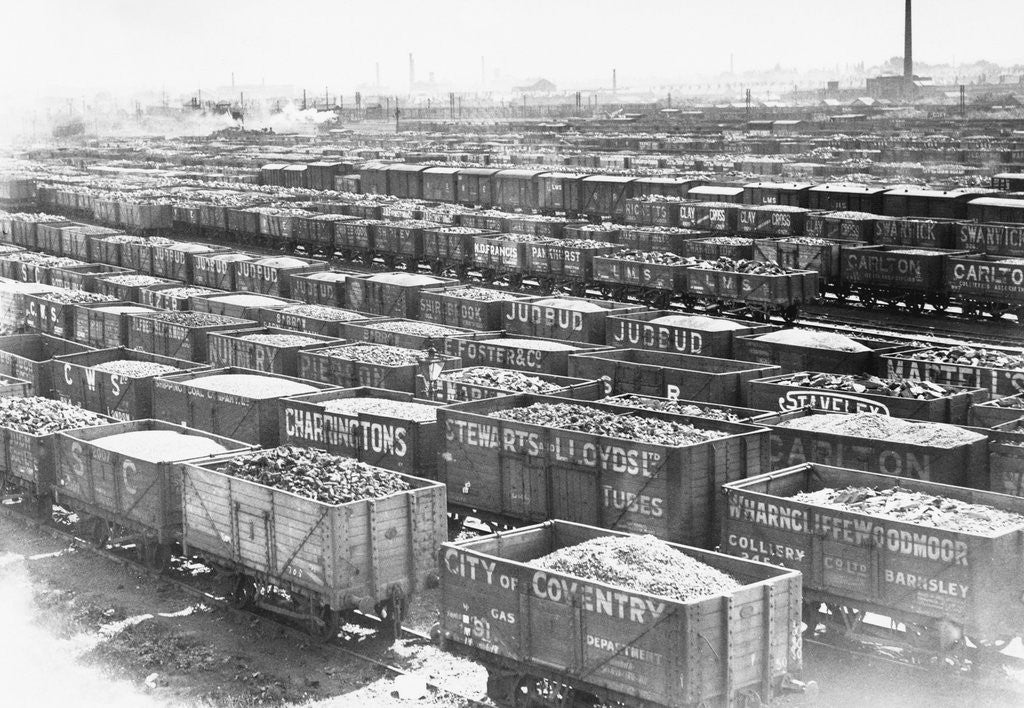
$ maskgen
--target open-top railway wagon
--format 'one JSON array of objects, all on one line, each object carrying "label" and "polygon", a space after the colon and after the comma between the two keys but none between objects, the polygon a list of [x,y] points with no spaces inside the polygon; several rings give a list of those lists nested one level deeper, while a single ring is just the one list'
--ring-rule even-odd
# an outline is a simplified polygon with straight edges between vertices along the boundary
[{"label": "open-top railway wagon", "polygon": [[[787,567],[802,573],[807,626],[812,633],[818,624],[841,634],[852,633],[888,646],[898,645],[915,658],[938,656],[968,660],[974,665],[1010,659],[999,652],[1014,637],[1024,636],[1024,498],[918,480],[814,464],[805,464],[726,484],[727,508],[722,535],[726,553]],[[1002,524],[990,524],[984,509],[970,509],[971,521],[958,526],[942,519],[956,516],[947,503],[941,505],[943,513],[916,519],[909,501],[897,499],[881,515],[854,510],[838,503],[845,499],[858,500],[856,489],[884,491],[894,487],[942,500],[965,502],[1017,516]],[[847,490],[831,503],[819,501],[822,490]],[[892,624],[879,625],[870,612],[892,619]]]}]

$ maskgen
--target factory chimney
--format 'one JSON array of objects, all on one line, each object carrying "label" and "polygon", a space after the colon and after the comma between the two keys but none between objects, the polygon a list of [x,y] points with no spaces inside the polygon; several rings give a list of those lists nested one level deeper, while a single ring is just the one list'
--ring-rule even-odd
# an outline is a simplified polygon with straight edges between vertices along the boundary
[{"label": "factory chimney", "polygon": [[612,91],[613,95],[617,93],[617,70],[613,68],[612,77]]},{"label": "factory chimney", "polygon": [[912,23],[911,0],[905,0],[905,37],[904,60],[904,79],[908,82],[913,80],[912,32]]},{"label": "factory chimney", "polygon": [[409,83],[410,89],[411,91],[415,82],[415,74],[413,54],[409,52]]}]

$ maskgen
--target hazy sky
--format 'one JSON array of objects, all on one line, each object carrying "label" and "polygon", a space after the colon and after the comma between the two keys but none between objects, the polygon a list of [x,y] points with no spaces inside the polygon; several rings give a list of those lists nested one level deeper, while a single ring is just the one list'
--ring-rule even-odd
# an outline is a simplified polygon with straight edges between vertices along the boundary
[{"label": "hazy sky", "polygon": [[[357,84],[373,82],[375,62],[380,61],[382,82],[405,88],[408,75],[407,53],[414,52],[418,79],[433,71],[437,78],[472,87],[480,81],[480,56],[485,55],[488,75],[497,69],[516,77],[547,76],[564,88],[609,76],[614,65],[624,88],[643,76],[661,77],[706,74],[727,70],[732,52],[737,72],[780,64],[801,69],[867,62],[868,66],[902,54],[903,0],[726,0],[708,2],[647,0],[399,0],[363,1],[180,0],[169,2],[138,0],[0,0],[4,31],[0,69],[0,95],[14,91],[49,92],[61,87],[79,91],[151,88],[183,91],[227,85],[234,70],[237,83],[287,83],[321,92],[325,84],[350,93]],[[917,0],[915,7],[915,59],[934,62],[968,62],[982,57],[1003,64],[1024,63],[1020,33],[1024,26],[1024,3],[1019,0]]]}]

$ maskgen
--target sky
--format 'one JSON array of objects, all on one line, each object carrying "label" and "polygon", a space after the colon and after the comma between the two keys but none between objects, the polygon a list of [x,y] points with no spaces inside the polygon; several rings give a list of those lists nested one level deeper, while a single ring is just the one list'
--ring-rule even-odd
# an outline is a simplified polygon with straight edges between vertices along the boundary
[{"label": "sky", "polygon": [[[389,0],[359,2],[308,0],[0,0],[0,17],[5,27],[0,66],[0,95],[135,91],[145,89],[179,92],[230,85],[232,71],[238,84],[287,84],[319,91],[354,91],[359,84],[373,84],[376,61],[380,63],[382,82],[405,89],[408,82],[408,52],[414,53],[418,80],[429,75],[471,89],[479,84],[482,54],[490,76],[496,70],[516,78],[548,77],[563,88],[609,81],[612,66],[617,69],[619,88],[647,82],[728,71],[731,54],[736,72],[780,66],[801,70],[864,63],[870,66],[902,54],[903,4],[902,0],[722,0],[718,2],[683,0]],[[1024,24],[1024,3],[1017,0],[916,0],[914,59],[931,63],[968,62],[983,58],[1002,64],[1024,63],[1024,46],[1018,36]]]}]

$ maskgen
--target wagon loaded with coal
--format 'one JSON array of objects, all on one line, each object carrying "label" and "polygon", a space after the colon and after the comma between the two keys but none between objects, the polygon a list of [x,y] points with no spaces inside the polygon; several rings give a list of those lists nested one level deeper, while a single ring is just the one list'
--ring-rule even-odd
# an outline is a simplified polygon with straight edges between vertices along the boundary
[{"label": "wagon loaded with coal", "polygon": [[[862,640],[899,649],[915,661],[938,656],[975,667],[1011,661],[1000,652],[1015,637],[1024,636],[1024,605],[1021,601],[1021,578],[1024,573],[1024,498],[918,480],[807,463],[725,485],[728,507],[722,533],[724,551],[737,556],[785,566],[802,574],[808,632],[855,633]],[[872,613],[892,619],[881,623]]]}]

